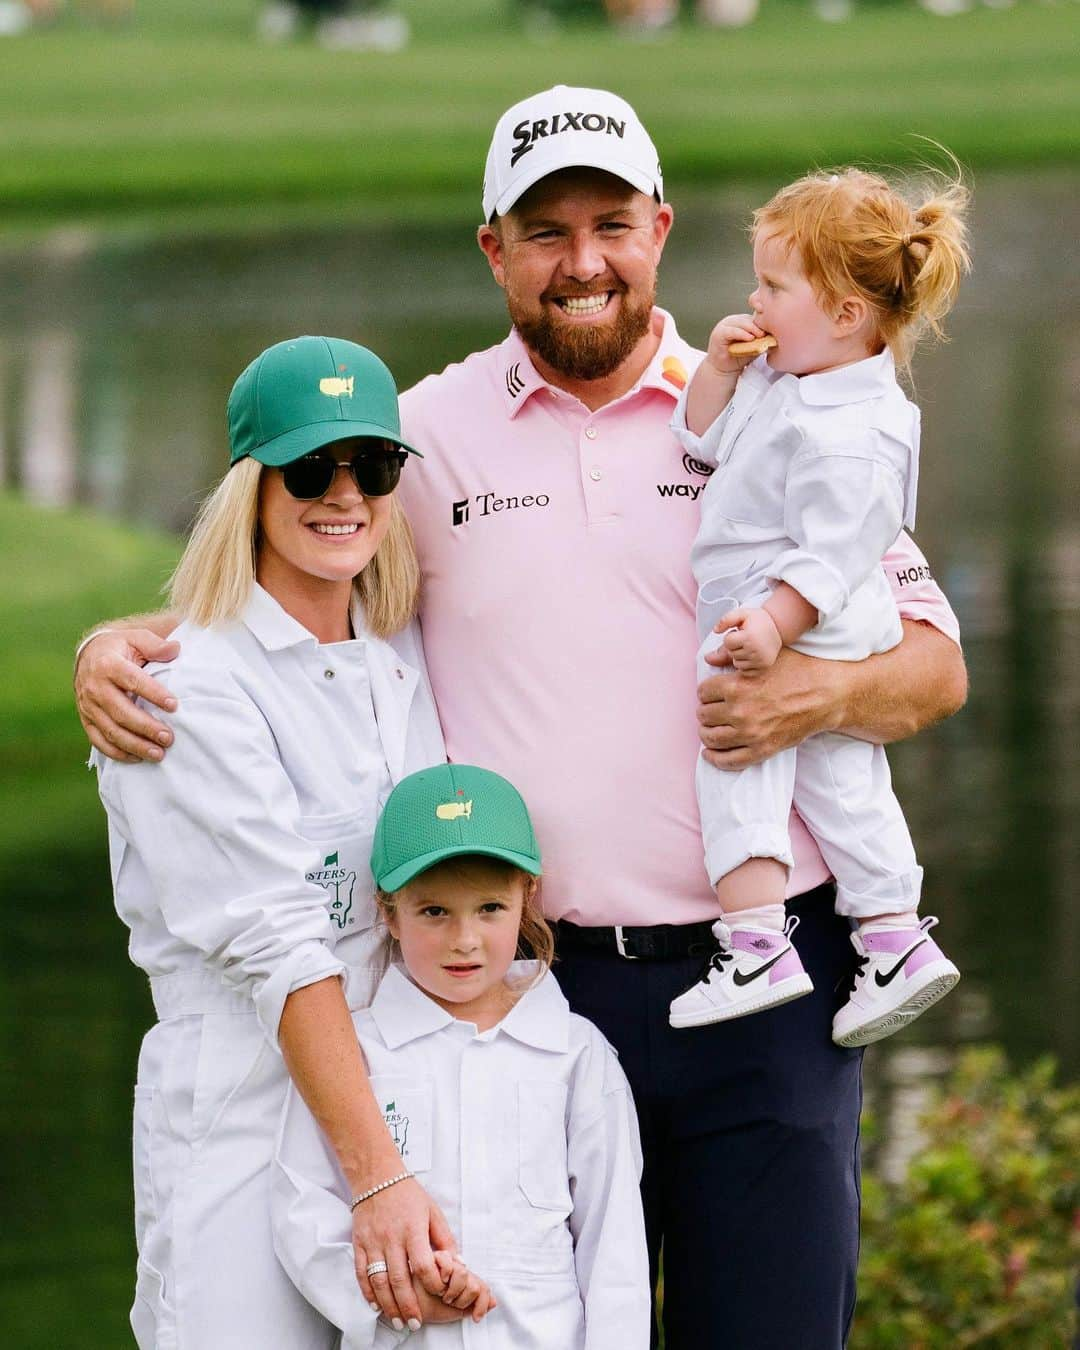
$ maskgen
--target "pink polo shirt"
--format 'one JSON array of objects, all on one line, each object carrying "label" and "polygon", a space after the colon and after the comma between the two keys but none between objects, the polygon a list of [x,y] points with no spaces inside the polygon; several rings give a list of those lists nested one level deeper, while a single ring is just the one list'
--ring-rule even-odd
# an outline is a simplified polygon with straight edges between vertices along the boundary
[{"label": "pink polo shirt", "polygon": [[[715,919],[718,906],[705,874],[693,772],[699,746],[696,717],[694,585],[689,565],[706,468],[683,454],[668,426],[674,402],[702,355],[680,339],[670,316],[657,309],[653,320],[662,337],[656,356],[634,390],[595,412],[539,377],[518,334],[423,381],[402,397],[404,434],[425,456],[402,475],[401,495],[415,532],[423,579],[421,616],[428,667],[451,759],[495,769],[519,786],[532,813],[544,859],[543,901],[548,916],[590,925],[684,923]],[[884,561],[903,617],[928,621],[958,641],[957,621],[914,544],[904,535]],[[800,894],[828,878],[828,870],[801,820],[791,817],[795,865],[789,893]]]}]

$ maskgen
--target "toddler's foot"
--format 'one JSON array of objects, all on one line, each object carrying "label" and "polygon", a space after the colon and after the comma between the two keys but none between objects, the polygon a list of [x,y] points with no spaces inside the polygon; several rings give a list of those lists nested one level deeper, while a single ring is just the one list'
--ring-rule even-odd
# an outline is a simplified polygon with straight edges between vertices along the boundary
[{"label": "toddler's foot", "polygon": [[864,1046],[893,1034],[947,994],[960,978],[958,970],[929,935],[929,931],[939,920],[928,916],[916,928],[900,929],[875,928],[872,924],[850,934],[860,959],[853,993],[834,1018],[832,1039],[836,1044],[847,1047]]},{"label": "toddler's foot", "polygon": [[710,957],[699,979],[671,1002],[669,1020],[673,1028],[700,1026],[736,1018],[782,1004],[812,992],[813,984],[789,938],[799,920],[791,915],[783,932],[719,921],[712,926],[720,948]]}]

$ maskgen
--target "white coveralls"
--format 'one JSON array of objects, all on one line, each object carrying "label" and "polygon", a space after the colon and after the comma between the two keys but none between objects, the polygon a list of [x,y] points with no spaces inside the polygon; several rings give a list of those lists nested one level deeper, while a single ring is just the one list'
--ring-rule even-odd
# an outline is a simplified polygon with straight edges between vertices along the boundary
[{"label": "white coveralls", "polygon": [[129,956],[148,973],[158,1021],[143,1040],[135,1092],[134,1153],[137,1280],[131,1323],[141,1350],[322,1350],[335,1344],[335,1332],[304,1302],[274,1256],[269,1215],[269,1164],[288,1077],[275,1041],[287,995],[331,975],[343,976],[350,1008],[368,1004],[388,959],[384,928],[376,929],[369,852],[377,814],[394,781],[446,758],[415,629],[404,631],[391,646],[364,633],[362,614],[354,613],[355,640],[323,646],[256,584],[239,620],[207,630],[185,623],[176,632],[182,651],[175,663],[150,669],[178,697],[174,743],[162,763],[119,764],[94,753],[108,824],[116,909],[130,930]]},{"label": "white coveralls", "polygon": [[[649,1273],[639,1187],[641,1157],[636,1117],[628,1085],[613,1051],[593,1024],[571,1012],[551,973],[523,995],[498,1025],[485,1032],[453,1018],[413,984],[402,966],[391,965],[369,1010],[353,1015],[375,1092],[406,1164],[441,1208],[458,1239],[464,1262],[491,1285],[499,1305],[476,1325],[470,1319],[398,1334],[365,1303],[354,1275],[348,1188],[315,1121],[295,1090],[290,1088],[273,1169],[272,1213],[279,1256],[308,1299],[343,1331],[342,1350],[385,1350],[402,1342],[432,1350],[648,1350],[650,1330]],[[535,963],[515,963],[511,977],[535,974]]]},{"label": "white coveralls", "polygon": [[[701,658],[722,639],[710,629],[727,609],[764,604],[777,580],[789,584],[819,610],[819,622],[792,646],[815,657],[855,661],[897,645],[903,632],[880,560],[904,525],[914,525],[920,416],[896,383],[893,357],[887,351],[849,366],[805,377],[775,373],[762,356],[742,371],[732,401],[701,439],[685,427],[685,392],[674,414],[672,429],[691,456],[716,465],[702,498],[702,520],[690,559],[699,588],[699,680],[717,672]],[[707,869],[713,883],[750,857],[772,857],[792,867],[787,825],[792,799],[837,881],[837,911],[861,919],[918,906],[922,875],[881,747],[838,734],[822,733],[757,765],[733,772],[716,770],[699,755],[696,773]]]}]

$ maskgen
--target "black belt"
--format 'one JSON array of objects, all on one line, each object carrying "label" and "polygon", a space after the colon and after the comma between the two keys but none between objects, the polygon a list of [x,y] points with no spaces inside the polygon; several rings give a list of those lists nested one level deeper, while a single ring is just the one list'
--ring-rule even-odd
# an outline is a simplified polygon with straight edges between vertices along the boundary
[{"label": "black belt", "polygon": [[716,947],[711,924],[707,922],[679,925],[662,924],[649,927],[585,927],[561,920],[554,924],[557,950],[579,950],[616,955],[628,960],[674,960],[696,955],[705,956]]}]

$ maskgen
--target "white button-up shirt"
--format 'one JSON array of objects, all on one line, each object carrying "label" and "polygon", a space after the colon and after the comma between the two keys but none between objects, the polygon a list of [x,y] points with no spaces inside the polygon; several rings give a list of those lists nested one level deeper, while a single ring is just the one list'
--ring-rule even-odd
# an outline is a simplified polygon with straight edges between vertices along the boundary
[{"label": "white button-up shirt", "polygon": [[[130,957],[149,974],[158,1015],[253,1010],[274,1042],[285,999],[298,988],[373,962],[375,911],[369,857],[375,821],[392,784],[405,774],[446,758],[415,629],[406,630],[389,645],[364,632],[361,612],[353,613],[355,640],[322,645],[257,584],[237,621],[207,629],[186,622],[173,634],[182,646],[177,661],[149,669],[179,700],[178,710],[162,717],[175,731],[174,743],[161,763],[120,764],[93,753],[106,808],[116,908],[130,930]],[[356,1007],[370,997],[370,987],[350,998]]]},{"label": "white button-up shirt", "polygon": [[771,581],[786,581],[819,611],[819,623],[795,646],[811,654],[856,659],[897,644],[903,636],[893,598],[880,563],[904,526],[914,525],[920,421],[919,412],[897,385],[892,355],[888,351],[835,370],[800,377],[774,372],[761,356],[741,373],[733,399],[701,439],[686,429],[684,393],[671,425],[687,452],[717,466],[701,498],[702,518],[690,558],[696,580],[745,603],[761,603]]},{"label": "white button-up shirt", "polygon": [[[594,1025],[572,1013],[551,973],[522,995],[498,1025],[483,1033],[439,1008],[395,964],[384,977],[371,1008],[353,1016],[374,1091],[406,1164],[441,1208],[460,1243],[462,1258],[492,1287],[500,1305],[482,1320],[425,1326],[410,1342],[442,1350],[645,1350],[649,1343],[649,1275],[639,1188],[641,1156],[631,1093],[614,1053]],[[320,1130],[294,1089],[290,1089],[273,1169],[272,1210],[278,1255],[307,1299],[344,1332],[343,1350],[395,1346],[404,1338],[371,1313],[355,1280],[348,1189]],[[512,974],[527,976],[536,968],[517,962]]]}]

